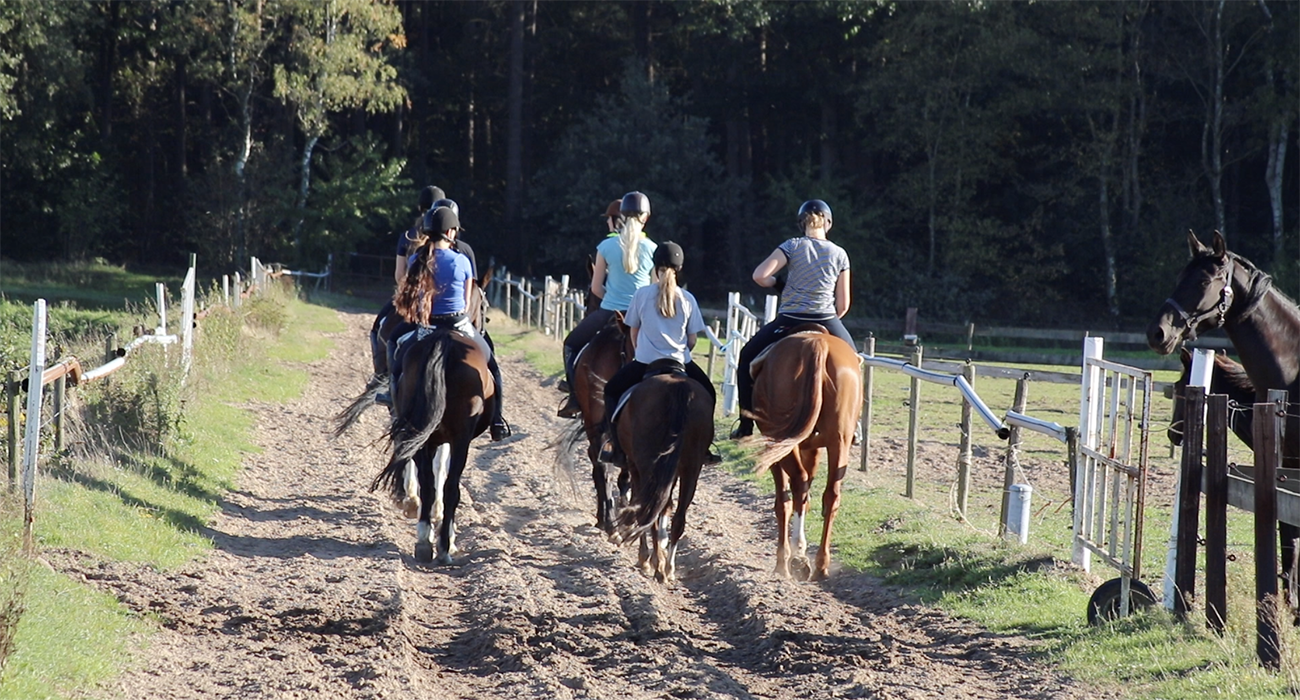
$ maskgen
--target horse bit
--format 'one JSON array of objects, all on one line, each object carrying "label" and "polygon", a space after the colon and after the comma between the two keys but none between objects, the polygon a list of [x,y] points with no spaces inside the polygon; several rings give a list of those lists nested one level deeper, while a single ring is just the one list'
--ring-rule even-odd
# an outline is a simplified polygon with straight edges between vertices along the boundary
[{"label": "horse bit", "polygon": [[1170,305],[1180,318],[1186,329],[1186,339],[1190,341],[1196,340],[1197,336],[1196,326],[1208,318],[1215,317],[1215,328],[1222,327],[1226,320],[1226,315],[1233,302],[1234,294],[1232,287],[1234,268],[1234,262],[1228,255],[1223,271],[1224,285],[1221,290],[1219,303],[1205,311],[1193,315],[1184,310],[1180,304],[1171,297],[1165,300],[1165,304]]}]

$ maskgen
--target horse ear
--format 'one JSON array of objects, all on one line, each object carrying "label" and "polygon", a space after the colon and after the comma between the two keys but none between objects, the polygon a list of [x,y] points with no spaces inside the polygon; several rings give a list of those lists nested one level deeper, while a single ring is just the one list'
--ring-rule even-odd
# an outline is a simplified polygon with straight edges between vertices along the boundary
[{"label": "horse ear", "polygon": [[1192,230],[1188,229],[1187,238],[1191,257],[1208,254],[1212,252],[1208,247],[1201,243]]},{"label": "horse ear", "polygon": [[1226,243],[1221,233],[1215,230],[1212,244],[1213,248],[1213,252],[1216,257],[1223,257],[1226,252]]}]

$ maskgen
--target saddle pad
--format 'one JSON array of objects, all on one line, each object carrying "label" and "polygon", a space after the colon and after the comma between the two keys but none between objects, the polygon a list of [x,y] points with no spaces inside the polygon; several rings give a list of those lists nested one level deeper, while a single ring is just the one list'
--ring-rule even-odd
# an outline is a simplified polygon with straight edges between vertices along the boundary
[{"label": "saddle pad", "polygon": [[467,318],[463,318],[453,324],[449,325],[443,325],[421,326],[415,331],[416,335],[416,340],[422,340],[434,332],[440,330],[445,330],[458,331],[472,338],[472,325]]},{"label": "saddle pad", "polygon": [[[755,357],[750,366],[750,373],[751,379],[755,377],[766,358],[776,344],[776,342],[774,342],[765,348]],[[823,329],[807,329],[783,335],[777,341],[782,340],[786,338],[803,335],[820,335],[828,333]]]}]

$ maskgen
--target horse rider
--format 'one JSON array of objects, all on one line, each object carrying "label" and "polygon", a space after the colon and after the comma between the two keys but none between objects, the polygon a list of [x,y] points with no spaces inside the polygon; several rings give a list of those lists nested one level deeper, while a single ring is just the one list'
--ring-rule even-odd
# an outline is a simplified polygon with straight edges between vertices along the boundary
[{"label": "horse rider", "polygon": [[[621,200],[614,200],[608,204],[606,209],[601,216],[606,220],[608,231],[606,238],[613,238],[619,236],[621,228],[624,222],[624,218],[620,210],[621,206]],[[563,393],[569,393],[569,384],[567,378],[559,380],[556,386],[559,391]],[[591,293],[593,297],[599,301],[601,298]]]},{"label": "horse rider", "polygon": [[759,354],[782,337],[789,328],[808,322],[820,323],[830,332],[856,347],[841,319],[848,311],[851,299],[849,257],[843,248],[827,240],[827,234],[832,226],[832,210],[823,200],[814,199],[803,202],[798,211],[798,225],[802,235],[783,242],[753,271],[753,280],[762,287],[771,288],[778,285],[777,273],[788,266],[788,276],[781,293],[778,315],[754,334],[740,352],[737,373],[738,400],[742,417],[730,438],[737,439],[753,435],[754,421],[745,414],[753,410],[753,379],[750,374],[750,365]]},{"label": "horse rider", "polygon": [[574,375],[576,360],[583,347],[601,330],[616,313],[626,311],[634,292],[649,284],[656,244],[646,236],[643,229],[650,215],[650,201],[646,195],[637,190],[626,194],[620,202],[620,211],[623,221],[617,236],[607,236],[597,247],[590,289],[592,293],[602,299],[599,309],[588,314],[565,338],[563,351],[568,395],[565,402],[557,412],[558,417],[576,418],[582,412],[574,393]]},{"label": "horse rider", "polygon": [[[710,377],[692,360],[691,353],[699,336],[706,328],[698,303],[690,292],[678,286],[678,276],[684,262],[684,252],[676,242],[666,241],[656,248],[653,257],[654,270],[652,283],[637,290],[633,295],[625,316],[635,351],[634,360],[623,366],[605,385],[603,429],[608,450],[600,456],[603,460],[623,467],[625,459],[610,419],[623,395],[642,379],[653,364],[681,364],[687,376],[702,385],[709,394],[711,407],[716,404],[716,392]],[[711,452],[705,462],[711,464],[720,462],[722,458]]]},{"label": "horse rider", "polygon": [[408,322],[396,330],[390,340],[391,388],[398,385],[407,338],[416,330],[416,326],[453,328],[472,338],[484,353],[493,380],[496,399],[490,429],[491,441],[500,441],[512,433],[502,415],[502,378],[490,340],[470,323],[467,312],[476,278],[474,272],[474,261],[463,252],[469,247],[462,242],[457,247],[457,236],[460,226],[455,202],[443,199],[424,215],[420,233],[412,243],[417,247],[408,259],[407,275],[394,299],[395,307]]},{"label": "horse rider", "polygon": [[[419,191],[419,213],[410,229],[399,234],[396,255],[394,280],[399,288],[406,273],[409,243],[418,236],[424,214],[432,208],[434,202],[445,198],[445,193],[440,187],[428,186]],[[383,323],[395,311],[391,298],[377,315],[370,332],[370,340],[373,354],[379,352],[379,333]],[[376,374],[370,382],[377,383],[384,378]]]}]

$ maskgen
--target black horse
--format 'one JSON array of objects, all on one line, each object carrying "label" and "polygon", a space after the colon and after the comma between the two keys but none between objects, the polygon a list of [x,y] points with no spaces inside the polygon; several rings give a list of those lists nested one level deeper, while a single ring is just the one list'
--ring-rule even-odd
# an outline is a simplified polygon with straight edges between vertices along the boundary
[{"label": "black horse", "polygon": [[418,517],[415,557],[422,562],[433,561],[432,529],[438,525],[437,563],[450,564],[455,551],[455,513],[460,500],[460,478],[466,466],[471,441],[489,427],[496,398],[486,354],[477,341],[452,328],[435,328],[425,331],[403,355],[401,376],[393,392],[394,417],[388,433],[394,445],[389,463],[373,480],[371,490],[387,487],[396,502]]},{"label": "black horse", "polygon": [[[1300,413],[1296,410],[1294,401],[1300,398],[1300,307],[1272,286],[1271,278],[1246,259],[1227,250],[1224,238],[1216,231],[1211,246],[1205,246],[1189,231],[1188,242],[1192,258],[1181,272],[1174,289],[1146,331],[1150,347],[1161,354],[1170,354],[1182,341],[1194,339],[1199,333],[1222,327],[1232,342],[1255,391],[1255,402],[1265,402],[1268,389],[1286,389],[1293,404],[1287,415],[1283,450],[1283,466],[1294,467],[1300,465]],[[1287,591],[1293,590],[1296,539],[1300,537],[1300,527],[1285,523],[1278,523]]]},{"label": "black horse", "polygon": [[[1226,395],[1230,400],[1229,427],[1247,447],[1253,447],[1253,411],[1249,408],[1255,402],[1256,391],[1243,367],[1223,353],[1215,353],[1214,358],[1214,368],[1208,393]],[[1183,368],[1181,375],[1174,385],[1173,408],[1171,422],[1167,432],[1168,439],[1174,446],[1182,446],[1184,434],[1185,391],[1190,381],[1192,362],[1192,354],[1185,348],[1180,351]]]}]

